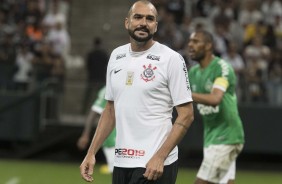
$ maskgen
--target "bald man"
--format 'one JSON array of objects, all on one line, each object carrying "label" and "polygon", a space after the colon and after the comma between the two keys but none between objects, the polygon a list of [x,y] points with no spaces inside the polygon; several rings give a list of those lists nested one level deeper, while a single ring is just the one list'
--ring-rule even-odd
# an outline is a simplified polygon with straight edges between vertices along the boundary
[{"label": "bald man", "polygon": [[[130,43],[116,48],[111,54],[107,70],[107,77],[105,98],[107,102],[105,109],[102,114],[96,131],[91,144],[83,162],[80,167],[81,174],[84,179],[89,182],[93,181],[93,168],[96,162],[95,155],[105,139],[116,126],[116,139],[113,178],[113,184],[175,184],[178,170],[177,159],[178,161],[178,150],[177,145],[186,133],[193,120],[193,110],[191,92],[188,77],[188,72],[183,58],[176,52],[154,40],[153,37],[157,30],[157,11],[155,7],[151,2],[142,0],[135,3],[131,7],[125,20],[125,27],[129,34]],[[172,111],[174,106],[177,110],[178,116],[174,122],[172,122]]]}]

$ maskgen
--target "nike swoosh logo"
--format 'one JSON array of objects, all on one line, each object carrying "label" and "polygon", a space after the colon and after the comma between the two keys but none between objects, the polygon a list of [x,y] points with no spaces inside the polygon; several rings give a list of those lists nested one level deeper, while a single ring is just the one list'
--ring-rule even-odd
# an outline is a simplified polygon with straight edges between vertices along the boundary
[{"label": "nike swoosh logo", "polygon": [[123,69],[118,69],[120,70],[115,70],[114,73],[115,74],[122,70]]}]

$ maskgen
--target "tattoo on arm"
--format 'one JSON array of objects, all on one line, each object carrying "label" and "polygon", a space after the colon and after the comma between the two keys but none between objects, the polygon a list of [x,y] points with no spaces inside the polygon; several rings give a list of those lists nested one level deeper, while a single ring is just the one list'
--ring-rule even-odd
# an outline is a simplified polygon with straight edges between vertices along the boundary
[{"label": "tattoo on arm", "polygon": [[175,122],[174,124],[182,127],[187,130],[188,128],[189,127],[184,124],[179,122]]}]

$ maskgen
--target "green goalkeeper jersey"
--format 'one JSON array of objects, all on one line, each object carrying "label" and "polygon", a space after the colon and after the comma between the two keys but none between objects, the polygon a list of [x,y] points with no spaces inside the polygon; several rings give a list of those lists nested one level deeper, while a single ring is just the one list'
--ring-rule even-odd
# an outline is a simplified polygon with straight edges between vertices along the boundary
[{"label": "green goalkeeper jersey", "polygon": [[204,146],[223,144],[233,144],[244,143],[244,133],[242,123],[238,113],[236,92],[235,94],[236,77],[232,66],[220,58],[215,57],[212,61],[206,68],[202,69],[199,64],[192,66],[189,71],[189,75],[192,91],[196,93],[209,94],[213,88],[218,88],[225,91],[223,98],[220,104],[216,106],[212,106],[201,104],[197,104],[197,108],[203,119],[204,127]]},{"label": "green goalkeeper jersey", "polygon": [[[94,102],[92,106],[92,110],[100,114],[101,114],[105,107],[107,102],[104,97],[105,97],[105,91],[106,87],[105,86],[99,90],[97,99]],[[115,128],[104,142],[103,145],[103,147],[113,147],[115,146],[116,130]]]}]

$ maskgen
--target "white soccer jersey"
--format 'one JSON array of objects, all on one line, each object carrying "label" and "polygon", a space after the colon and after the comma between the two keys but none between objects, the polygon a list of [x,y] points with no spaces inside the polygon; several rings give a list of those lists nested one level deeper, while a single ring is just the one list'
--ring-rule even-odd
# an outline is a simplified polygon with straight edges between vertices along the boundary
[{"label": "white soccer jersey", "polygon": [[[161,146],[166,139],[172,127],[172,122],[171,122],[173,106],[175,106],[192,101],[187,69],[184,60],[181,55],[167,47],[157,42],[151,48],[143,52],[131,52],[130,43],[117,48],[112,52],[107,69],[106,99],[114,102],[115,110],[117,135],[116,139],[115,162],[115,166],[128,168],[137,167],[145,167],[146,164],[153,155]],[[165,161],[165,165],[169,165],[178,159],[178,149],[176,146],[171,152]]]}]

